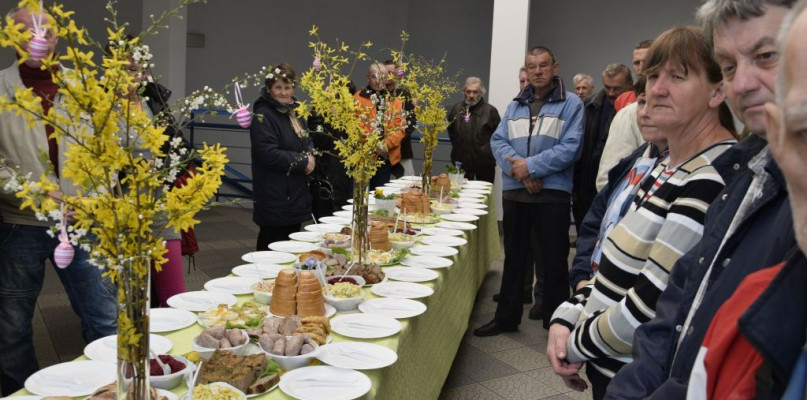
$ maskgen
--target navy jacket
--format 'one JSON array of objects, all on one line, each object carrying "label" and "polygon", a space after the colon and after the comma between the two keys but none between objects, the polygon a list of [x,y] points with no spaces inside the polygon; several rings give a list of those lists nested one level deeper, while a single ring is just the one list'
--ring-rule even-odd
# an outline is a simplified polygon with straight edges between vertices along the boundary
[{"label": "navy jacket", "polygon": [[569,273],[569,280],[573,293],[577,285],[582,280],[590,280],[594,274],[591,264],[591,258],[603,218],[608,206],[608,201],[615,186],[624,179],[625,175],[629,172],[638,157],[642,155],[651,143],[645,143],[628,156],[624,158],[608,172],[608,183],[594,198],[591,205],[582,222],[578,234],[576,246],[577,251]]},{"label": "navy jacket", "polygon": [[[747,164],[766,144],[765,140],[753,135],[727,151],[713,163],[728,184],[707,211],[703,240],[677,261],[671,273],[667,288],[660,297],[656,306],[656,317],[636,330],[633,348],[634,361],[621,369],[608,386],[607,399],[672,399],[685,398],[690,372],[710,323],[717,310],[733,293],[744,277],[749,274],[781,262],[795,243],[792,227],[792,217],[783,176],[772,159],[765,168],[771,175],[759,198],[748,211],[745,218],[717,256],[705,296],[677,352],[676,348],[681,331],[699,286],[754,176]],[[773,316],[778,320],[788,311],[782,310]],[[792,355],[794,363],[798,354],[796,350]]]},{"label": "navy jacket", "polygon": [[[266,90],[262,89],[262,94],[253,105],[254,116],[250,130],[254,202],[253,221],[259,226],[281,227],[295,225],[310,219],[312,200],[308,184],[309,179],[305,172],[308,160],[302,152],[309,151],[313,148],[311,137],[305,136],[300,139],[293,129],[288,114],[291,107],[277,103]],[[304,122],[300,121],[302,127],[306,126]]]}]

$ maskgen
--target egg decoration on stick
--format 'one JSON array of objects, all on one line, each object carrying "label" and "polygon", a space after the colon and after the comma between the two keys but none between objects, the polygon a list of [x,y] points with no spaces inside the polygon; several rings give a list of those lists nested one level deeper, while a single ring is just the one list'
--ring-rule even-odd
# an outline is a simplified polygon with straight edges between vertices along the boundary
[{"label": "egg decoration on stick", "polygon": [[40,60],[45,58],[49,55],[50,43],[46,38],[47,30],[47,26],[43,19],[42,4],[40,1],[40,9],[38,14],[32,16],[32,22],[33,26],[32,33],[33,35],[28,44],[28,50],[31,58],[35,60]]},{"label": "egg decoration on stick", "polygon": [[234,113],[237,121],[240,126],[245,129],[250,127],[252,120],[252,114],[243,103],[240,87],[239,83],[235,83],[234,92],[236,103],[239,108]]},{"label": "egg decoration on stick", "polygon": [[64,214],[64,206],[62,206],[62,218],[59,237],[60,242],[54,250],[53,259],[55,264],[58,268],[63,269],[70,265],[75,255],[75,251],[73,247],[69,242],[66,227],[66,217]]}]

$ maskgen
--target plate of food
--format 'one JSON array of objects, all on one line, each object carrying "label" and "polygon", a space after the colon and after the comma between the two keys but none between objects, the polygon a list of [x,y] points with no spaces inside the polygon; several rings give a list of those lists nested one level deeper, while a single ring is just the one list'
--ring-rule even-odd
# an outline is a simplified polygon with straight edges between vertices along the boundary
[{"label": "plate of food", "polygon": [[410,251],[404,248],[399,250],[391,250],[387,251],[381,250],[371,250],[367,253],[367,257],[370,262],[377,264],[381,266],[387,266],[397,264],[407,256],[409,255]]},{"label": "plate of food", "polygon": [[223,326],[229,329],[237,328],[243,329],[261,326],[263,319],[271,315],[268,305],[261,304],[253,302],[246,302],[240,305],[226,306],[222,305],[198,314],[198,323],[204,327]]},{"label": "plate of food", "polygon": [[465,230],[473,230],[477,229],[476,225],[465,222],[448,221],[444,221],[436,224],[435,223],[435,227],[450,229],[467,231]]},{"label": "plate of food", "polygon": [[[105,337],[99,338],[85,346],[83,353],[90,360],[107,363],[117,364],[117,335],[111,335]],[[171,340],[159,335],[151,334],[149,337],[149,348],[156,354],[167,354],[173,346]]]},{"label": "plate of food", "polygon": [[461,222],[468,222],[476,221],[480,218],[475,215],[465,214],[453,213],[451,214],[445,214],[441,215],[441,218],[448,221]]},{"label": "plate of food", "polygon": [[410,318],[424,313],[427,309],[426,305],[415,300],[398,298],[377,298],[362,302],[359,306],[360,311],[367,314],[380,315],[397,319],[401,319]]},{"label": "plate of food", "polygon": [[356,370],[324,365],[318,365],[301,368],[290,371],[284,375],[279,387],[283,392],[292,397],[301,400],[321,400],[325,399],[340,400],[350,400],[358,398],[367,393],[372,387],[372,383],[368,376]]},{"label": "plate of food", "polygon": [[423,228],[422,232],[424,235],[435,236],[462,236],[463,234],[462,230],[444,228],[434,227]]},{"label": "plate of food", "polygon": [[355,313],[336,316],[330,322],[332,331],[346,337],[362,339],[373,339],[387,337],[399,333],[402,327],[401,323],[393,318],[389,317],[360,313]]},{"label": "plate of food", "polygon": [[290,267],[276,264],[244,264],[233,268],[231,272],[235,275],[240,277],[251,278],[255,280],[262,279],[274,279],[280,271]]},{"label": "plate of food", "polygon": [[171,307],[196,312],[201,312],[218,306],[223,304],[229,306],[236,305],[237,299],[234,295],[226,293],[205,291],[193,291],[191,292],[186,292],[174,295],[167,300],[167,304]]},{"label": "plate of food", "polygon": [[[216,352],[207,363],[202,364],[197,385],[194,389],[193,395],[195,399],[221,399],[236,400],[241,396],[249,398],[267,393],[278,387],[282,371],[280,366],[264,353],[259,353],[247,355],[240,355],[224,352]],[[216,397],[214,391],[219,390],[226,390],[231,389],[231,393],[221,393],[224,397]],[[238,386],[233,386],[216,380],[221,380],[223,376],[227,376],[229,381]],[[246,369],[240,366],[249,366]]]},{"label": "plate of food", "polygon": [[256,264],[283,264],[292,262],[296,259],[295,255],[287,252],[271,251],[258,251],[245,254],[241,257],[243,261]]},{"label": "plate of food", "polygon": [[196,314],[186,310],[171,308],[152,308],[149,315],[150,327],[150,332],[158,333],[167,332],[178,330],[191,325],[196,322],[197,318]]},{"label": "plate of food", "polygon": [[419,240],[424,244],[428,245],[449,246],[453,247],[456,246],[461,246],[467,244],[467,240],[463,238],[454,236],[425,236]]},{"label": "plate of food", "polygon": [[374,263],[363,264],[355,263],[352,267],[348,261],[350,258],[350,252],[343,249],[334,249],[333,253],[323,260],[327,267],[326,277],[341,276],[348,272],[348,268],[350,268],[349,274],[361,276],[364,279],[367,286],[382,282],[385,278],[385,274],[380,266]]},{"label": "plate of food", "polygon": [[344,225],[333,224],[320,223],[314,224],[307,225],[304,229],[311,232],[316,232],[320,234],[331,233],[339,233],[343,229]]},{"label": "plate of food", "polygon": [[419,245],[411,248],[412,254],[423,256],[428,256],[447,257],[452,256],[458,254],[458,250],[452,247],[436,245]]},{"label": "plate of food", "polygon": [[229,293],[235,295],[247,294],[252,292],[252,286],[260,280],[255,277],[228,276],[214,279],[207,281],[204,285],[205,289],[211,292]]},{"label": "plate of food", "polygon": [[26,379],[24,386],[27,391],[33,394],[43,396],[64,396],[75,397],[88,395],[92,393],[98,388],[117,380],[117,368],[111,368],[109,363],[89,360],[83,361],[74,361],[56,364],[38,371]]},{"label": "plate of food", "polygon": [[453,261],[449,259],[441,257],[433,256],[410,256],[403,260],[402,260],[401,264],[410,267],[417,267],[429,269],[442,268],[450,267],[453,263]]},{"label": "plate of food", "polygon": [[411,214],[408,214],[401,216],[401,220],[409,223],[416,224],[430,224],[435,223],[440,221],[440,217],[436,214],[430,214],[415,213]]},{"label": "plate of food", "polygon": [[315,232],[305,231],[299,231],[301,232],[296,232],[289,234],[289,238],[297,241],[315,243],[320,241],[319,233]]},{"label": "plate of food", "polygon": [[386,347],[372,343],[356,342],[349,341],[329,344],[321,347],[316,357],[321,361],[332,366],[357,370],[366,370],[384,368],[396,362],[398,358],[396,352]]},{"label": "plate of food", "polygon": [[295,253],[302,253],[314,250],[318,248],[316,244],[308,242],[304,242],[291,240],[289,241],[280,241],[271,243],[268,245],[268,249],[280,252]]}]

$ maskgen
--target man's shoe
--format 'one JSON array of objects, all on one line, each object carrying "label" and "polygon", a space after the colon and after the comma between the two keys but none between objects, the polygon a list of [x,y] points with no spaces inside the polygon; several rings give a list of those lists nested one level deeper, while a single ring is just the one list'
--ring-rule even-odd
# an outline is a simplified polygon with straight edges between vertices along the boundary
[{"label": "man's shoe", "polygon": [[518,331],[518,327],[508,327],[501,324],[494,319],[490,322],[474,330],[473,333],[476,336],[481,337],[485,337],[498,335],[505,332],[513,332]]},{"label": "man's shoe", "polygon": [[531,308],[529,312],[528,318],[532,320],[542,320],[544,317],[544,310],[543,306],[541,302],[536,302]]},{"label": "man's shoe", "polygon": [[[532,294],[528,292],[523,295],[523,300],[522,300],[524,304],[528,304],[532,303]],[[494,302],[499,302],[500,295],[501,294],[497,293],[492,296]]]}]

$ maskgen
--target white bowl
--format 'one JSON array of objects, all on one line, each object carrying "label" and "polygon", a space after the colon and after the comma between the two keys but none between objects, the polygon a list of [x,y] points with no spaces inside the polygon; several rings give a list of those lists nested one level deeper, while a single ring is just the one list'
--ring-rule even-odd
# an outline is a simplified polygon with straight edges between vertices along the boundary
[{"label": "white bowl", "polygon": [[[323,295],[325,302],[331,305],[339,311],[357,310],[359,304],[363,301],[365,293],[362,289],[360,296],[347,298],[335,297],[328,294]],[[358,286],[362,287],[367,283],[361,276],[355,275],[349,275],[345,277],[355,280]],[[328,279],[332,279],[335,277],[331,277]]]},{"label": "white bowl", "polygon": [[175,388],[184,381],[186,374],[191,373],[194,369],[194,364],[184,357],[174,355],[170,356],[183,363],[186,367],[179,371],[166,375],[150,375],[149,381],[151,385],[158,389],[171,390]]},{"label": "white bowl", "polygon": [[276,361],[282,370],[287,371],[303,367],[308,366],[311,362],[319,353],[319,345],[315,342],[311,341],[314,347],[314,350],[304,355],[290,356],[281,356],[270,353],[266,351],[261,347],[259,346],[260,349],[271,358]]},{"label": "white bowl", "polygon": [[415,242],[414,240],[410,241],[390,241],[391,247],[395,250],[399,250],[406,249],[410,248],[414,246]]},{"label": "white bowl", "polygon": [[[200,356],[206,360],[209,360],[212,356],[216,349],[203,347],[197,344],[198,335],[192,339],[192,350],[198,352]],[[243,355],[243,350],[245,346],[249,343],[249,337],[246,331],[240,330],[243,337],[247,340],[244,344],[221,350],[229,351],[237,355]]]},{"label": "white bowl", "polygon": [[272,296],[272,292],[261,290],[257,290],[256,287],[257,283],[252,285],[253,293],[254,298],[256,302],[267,305],[271,303]]}]

